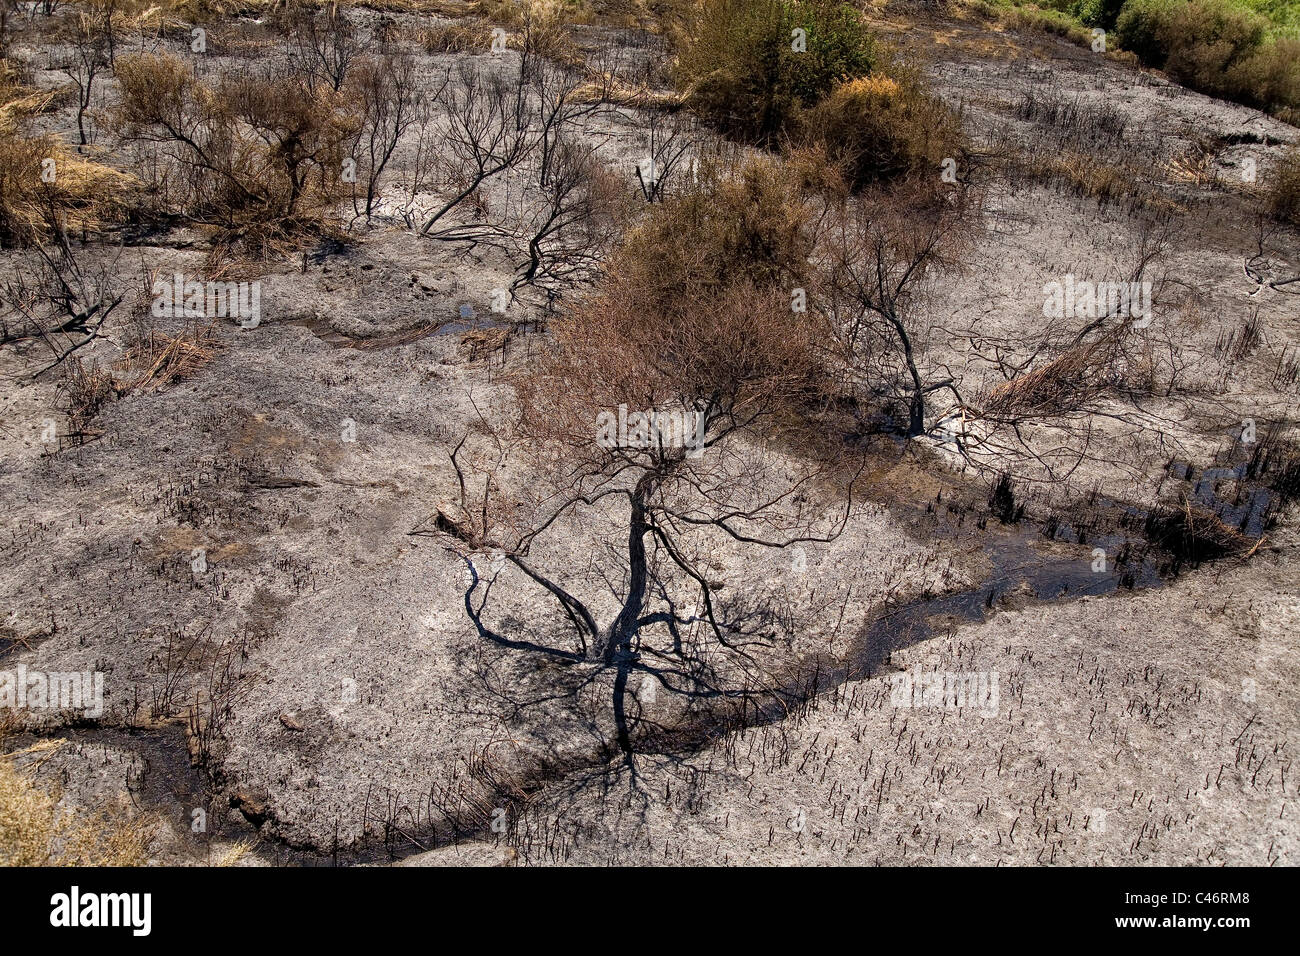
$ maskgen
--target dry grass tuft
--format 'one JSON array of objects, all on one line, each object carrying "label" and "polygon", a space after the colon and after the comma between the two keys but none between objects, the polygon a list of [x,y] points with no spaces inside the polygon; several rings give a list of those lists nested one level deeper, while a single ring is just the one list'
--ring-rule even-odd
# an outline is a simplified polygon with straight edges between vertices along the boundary
[{"label": "dry grass tuft", "polygon": [[606,102],[616,106],[650,110],[661,110],[672,112],[682,108],[685,101],[682,93],[671,91],[658,91],[642,84],[629,84],[609,75],[604,76],[584,83],[575,89],[570,98],[572,102],[583,104],[587,103]]},{"label": "dry grass tuft", "polygon": [[1075,410],[1083,403],[1098,396],[1113,384],[1122,338],[1130,326],[1122,323],[1095,340],[1077,343],[1043,366],[998,386],[990,393],[983,407],[984,414],[994,418],[1062,414]]},{"label": "dry grass tuft", "polygon": [[110,371],[102,367],[96,361],[84,362],[78,355],[68,356],[62,366],[62,374],[58,386],[62,407],[68,418],[68,434],[82,440],[89,436],[88,426],[106,404],[118,398],[125,392]]},{"label": "dry grass tuft", "polygon": [[176,336],[169,336],[152,330],[132,345],[112,369],[104,367],[94,360],[83,362],[79,356],[71,356],[64,362],[58,387],[62,408],[67,416],[69,435],[83,440],[94,435],[87,428],[105,405],[136,391],[156,392],[194,374],[208,364],[219,348],[215,338],[214,323],[203,327],[195,326]]},{"label": "dry grass tuft", "polygon": [[94,231],[126,214],[130,194],[138,184],[135,178],[75,153],[54,135],[27,135],[27,125],[33,117],[47,109],[55,96],[53,92],[32,90],[18,83],[11,69],[6,64],[0,65],[0,243],[26,244],[49,235],[51,220],[63,220],[68,227]]},{"label": "dry grass tuft", "polygon": [[227,849],[220,859],[216,861],[214,865],[219,868],[224,868],[238,866],[241,862],[251,851],[255,845],[254,841],[249,840],[235,843]]},{"label": "dry grass tuft", "polygon": [[79,819],[68,809],[60,806],[60,796],[39,786],[31,775],[39,762],[22,767],[17,766],[17,758],[51,753],[63,741],[42,741],[35,746],[0,756],[0,866],[142,866],[148,862],[148,849],[153,836],[153,824],[146,818],[128,818],[124,813],[105,810],[86,814]]},{"label": "dry grass tuft", "polygon": [[189,377],[207,365],[218,349],[213,323],[203,327],[195,327],[173,337],[152,331],[129,349],[121,366],[136,373],[121,388],[123,392],[142,390],[159,391],[182,379]]},{"label": "dry grass tuft", "polygon": [[487,24],[481,21],[462,21],[433,25],[418,32],[417,39],[427,54],[485,52],[490,50],[492,39],[490,29]]},{"label": "dry grass tuft", "polygon": [[1067,151],[1058,154],[1048,160],[1042,174],[1046,177],[1054,177],[1063,182],[1077,194],[1094,199],[1101,203],[1112,201],[1124,196],[1130,192],[1132,180],[1128,170],[1120,166],[1090,154]]}]

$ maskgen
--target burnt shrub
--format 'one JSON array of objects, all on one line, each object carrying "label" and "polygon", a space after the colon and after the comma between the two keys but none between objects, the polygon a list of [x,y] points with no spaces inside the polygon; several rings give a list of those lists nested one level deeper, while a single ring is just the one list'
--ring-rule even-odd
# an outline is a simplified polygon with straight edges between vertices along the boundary
[{"label": "burnt shrub", "polygon": [[228,75],[212,86],[200,81],[183,61],[167,55],[138,54],[120,58],[117,73],[122,92],[116,119],[126,138],[156,146],[176,167],[166,181],[176,190],[175,201],[193,218],[259,243],[319,229],[342,192],[340,176],[346,143],[356,134],[357,112],[347,93],[333,91],[328,84],[314,84],[304,72],[270,70]]},{"label": "burnt shrub", "polygon": [[992,487],[988,500],[989,512],[1003,524],[1011,524],[1018,523],[1024,516],[1024,505],[1017,502],[1012,481],[1009,474],[1003,473]]},{"label": "burnt shrub", "polygon": [[1143,529],[1150,542],[1170,554],[1173,559],[1172,570],[1178,570],[1185,565],[1196,567],[1202,563],[1241,553],[1250,548],[1250,540],[1238,530],[1229,526],[1214,512],[1185,503],[1182,507],[1173,506],[1155,509],[1147,516]]}]

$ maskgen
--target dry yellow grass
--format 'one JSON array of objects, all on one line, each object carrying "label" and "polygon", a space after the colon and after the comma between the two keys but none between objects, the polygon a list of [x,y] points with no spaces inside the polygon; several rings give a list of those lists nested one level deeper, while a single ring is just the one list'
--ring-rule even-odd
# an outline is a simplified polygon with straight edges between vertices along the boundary
[{"label": "dry yellow grass", "polygon": [[1055,149],[1035,149],[1012,158],[1011,162],[1025,174],[1043,182],[1057,182],[1079,195],[1094,199],[1102,203],[1139,195],[1140,180],[1136,179],[1131,168],[1117,164],[1109,159],[1067,148]]},{"label": "dry yellow grass", "polygon": [[443,53],[483,52],[490,49],[492,41],[491,31],[487,24],[481,21],[471,21],[437,24],[420,30],[416,37],[427,53]]},{"label": "dry yellow grass", "polygon": [[0,240],[21,244],[47,235],[52,214],[60,217],[68,228],[94,230],[120,217],[126,209],[130,191],[138,184],[135,178],[77,153],[55,135],[28,136],[25,131],[28,120],[48,107],[54,93],[28,89],[17,82],[7,65],[0,63]]},{"label": "dry yellow grass", "polygon": [[225,868],[239,865],[242,861],[254,847],[254,841],[249,840],[235,843],[226,850],[222,856],[213,865],[219,868]]},{"label": "dry yellow grass", "polygon": [[135,374],[118,387],[122,391],[150,390],[158,391],[178,380],[188,377],[204,367],[212,358],[218,347],[215,340],[214,323],[201,328],[196,327],[174,337],[153,331],[129,349],[122,363],[122,368]]},{"label": "dry yellow grass", "polygon": [[49,754],[64,742],[53,739],[0,757],[0,866],[140,866],[146,864],[153,828],[149,820],[140,817],[130,818],[119,812],[101,811],[78,816],[60,804],[59,795],[38,785],[32,774],[38,760],[21,767],[17,765],[18,758]]},{"label": "dry yellow grass", "polygon": [[572,95],[572,100],[577,103],[608,102],[614,105],[643,109],[653,109],[671,111],[679,109],[684,105],[687,93],[675,91],[656,91],[642,84],[636,85],[628,84],[608,75],[600,76],[579,86]]}]

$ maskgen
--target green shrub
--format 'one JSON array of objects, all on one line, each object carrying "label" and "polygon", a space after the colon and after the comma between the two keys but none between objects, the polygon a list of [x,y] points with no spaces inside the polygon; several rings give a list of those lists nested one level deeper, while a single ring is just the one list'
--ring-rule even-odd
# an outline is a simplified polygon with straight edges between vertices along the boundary
[{"label": "green shrub", "polygon": [[1300,39],[1280,38],[1265,45],[1253,56],[1235,65],[1227,76],[1230,95],[1274,113],[1286,121],[1295,123],[1295,117],[1288,119],[1288,106],[1292,114],[1300,105]]},{"label": "green shrub", "polygon": [[1135,54],[1145,64],[1159,68],[1164,64],[1167,55],[1163,32],[1173,17],[1173,7],[1180,5],[1177,0],[1127,0],[1116,22],[1116,34],[1122,46]]},{"label": "green shrub", "polygon": [[915,76],[903,74],[897,79],[874,75],[844,82],[813,108],[804,113],[803,124],[807,140],[822,147],[829,158],[841,168],[851,187],[858,188],[882,179],[927,169],[937,174],[944,157],[954,157],[960,143],[956,118],[937,98],[925,91]]},{"label": "green shrub", "polygon": [[1097,27],[1109,31],[1113,30],[1126,0],[1075,0],[1071,10],[1082,22],[1091,27]]},{"label": "green shrub", "polygon": [[1275,30],[1271,21],[1231,0],[1127,0],[1115,26],[1121,45],[1135,53],[1143,63],[1166,71],[1175,80],[1200,91],[1264,109],[1283,117],[1293,116],[1300,105],[1300,41]]},{"label": "green shrub", "polygon": [[[1033,5],[1044,11],[1050,11],[1064,13],[1071,13],[1077,4],[1077,0],[1033,0]],[[1014,5],[1019,6],[1025,6],[1025,2],[1015,2]]]},{"label": "green shrub", "polygon": [[1200,0],[1183,6],[1173,21],[1172,34],[1169,38],[1169,54],[1165,67],[1174,77],[1206,91],[1230,95],[1233,91],[1230,72],[1241,67],[1258,52],[1268,31],[1268,23],[1264,18],[1234,7],[1224,0]]},{"label": "green shrub", "polygon": [[[839,0],[704,0],[688,32],[689,37],[678,57],[678,80],[692,109],[733,136],[765,145],[774,145],[803,106],[811,106],[841,81],[870,74],[876,59],[873,39],[859,11]],[[795,30],[802,30],[805,50],[795,50]]]},{"label": "green shrub", "polygon": [[1260,108],[1294,125],[1300,120],[1300,3],[1295,0],[995,0],[968,0],[969,7],[1017,28],[1047,31],[1084,45],[1092,45],[1093,37],[1081,24],[1102,29],[1113,35],[1112,56],[1122,59],[1135,58],[1145,65],[1164,70],[1177,82],[1202,92]]},{"label": "green shrub", "polygon": [[1259,49],[1270,27],[1266,19],[1237,6],[1229,0],[1128,0],[1115,25],[1121,44],[1135,53],[1148,65],[1165,69],[1178,80],[1207,89],[1222,86],[1227,70],[1251,56]]}]

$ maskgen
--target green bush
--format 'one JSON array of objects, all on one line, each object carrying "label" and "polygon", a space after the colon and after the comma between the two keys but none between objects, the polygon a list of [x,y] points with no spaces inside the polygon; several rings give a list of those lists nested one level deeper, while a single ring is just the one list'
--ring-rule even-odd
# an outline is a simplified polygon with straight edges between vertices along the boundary
[{"label": "green bush", "polygon": [[1188,88],[1263,109],[1294,125],[1300,121],[1300,0],[995,0],[967,0],[971,7],[1020,29],[1044,30],[1088,46],[1093,40],[1082,24],[1112,33],[1118,57],[1135,57],[1145,65],[1164,70]]},{"label": "green bush", "polygon": [[[764,145],[773,145],[793,121],[801,107],[813,105],[839,82],[869,74],[876,61],[874,40],[858,10],[839,0],[704,0],[688,32],[689,37],[678,57],[678,80],[692,109],[733,136]],[[802,30],[806,49],[795,50],[795,30]]]},{"label": "green bush", "polygon": [[1128,0],[1119,17],[1115,28],[1122,45],[1136,54],[1143,63],[1166,71],[1175,80],[1200,91],[1265,109],[1287,118],[1300,107],[1300,41],[1276,32],[1271,21],[1231,0]]},{"label": "green bush", "polygon": [[1097,27],[1109,31],[1113,30],[1126,0],[1075,0],[1071,10],[1082,22],[1091,27]]},{"label": "green bush", "polygon": [[1228,85],[1235,97],[1273,112],[1294,125],[1296,108],[1300,108],[1300,39],[1280,38],[1265,45],[1253,56],[1235,65],[1228,75]]},{"label": "green bush", "polygon": [[1229,0],[1128,0],[1117,20],[1116,28],[1121,44],[1149,65],[1165,69],[1178,80],[1207,89],[1223,85],[1226,71],[1256,53],[1268,32],[1269,24],[1266,19],[1237,6]]},{"label": "green bush", "polygon": [[1234,92],[1230,71],[1239,69],[1257,54],[1268,31],[1268,23],[1264,18],[1234,7],[1225,0],[1199,1],[1185,5],[1174,20],[1169,52],[1165,67],[1174,77],[1206,91],[1228,96]]},{"label": "green bush", "polygon": [[1134,53],[1145,64],[1159,68],[1163,65],[1167,57],[1166,42],[1163,34],[1172,20],[1174,8],[1182,4],[1177,0],[1127,0],[1118,16],[1115,28],[1118,40],[1124,48]]}]

